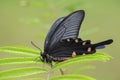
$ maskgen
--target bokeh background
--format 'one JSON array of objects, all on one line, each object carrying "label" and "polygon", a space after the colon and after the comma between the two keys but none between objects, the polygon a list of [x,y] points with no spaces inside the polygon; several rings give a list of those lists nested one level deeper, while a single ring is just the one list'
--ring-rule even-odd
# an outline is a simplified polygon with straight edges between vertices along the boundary
[{"label": "bokeh background", "polygon": [[[3,46],[23,46],[27,47],[34,48],[31,44],[30,41],[34,41],[39,47],[43,49],[44,43],[45,38],[47,33],[54,21],[60,17],[63,17],[76,10],[81,10],[79,9],[85,10],[86,15],[81,28],[79,37],[83,38],[83,40],[90,39],[94,43],[108,39],[112,38],[114,41],[114,43],[108,46],[103,50],[99,51],[105,52],[112,56],[114,58],[113,59],[107,62],[97,62],[93,64],[96,66],[96,69],[82,72],[80,73],[83,74],[88,75],[94,77],[98,80],[120,80],[120,30],[120,0],[0,0],[0,47]],[[0,58],[8,57],[12,56],[10,54],[8,55],[9,54],[0,53]]]}]

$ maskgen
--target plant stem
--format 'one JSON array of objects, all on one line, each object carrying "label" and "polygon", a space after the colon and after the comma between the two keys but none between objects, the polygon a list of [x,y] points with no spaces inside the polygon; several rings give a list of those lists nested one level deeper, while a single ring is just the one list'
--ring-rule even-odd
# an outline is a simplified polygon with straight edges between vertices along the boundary
[{"label": "plant stem", "polygon": [[63,74],[64,76],[64,71],[61,69],[59,69],[62,76]]}]

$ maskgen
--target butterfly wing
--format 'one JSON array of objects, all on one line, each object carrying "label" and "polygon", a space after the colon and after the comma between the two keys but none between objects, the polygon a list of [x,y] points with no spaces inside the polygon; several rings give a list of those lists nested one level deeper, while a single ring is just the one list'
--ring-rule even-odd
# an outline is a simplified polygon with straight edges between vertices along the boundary
[{"label": "butterfly wing", "polygon": [[77,11],[72,13],[66,17],[65,17],[63,21],[62,19],[62,22],[56,27],[55,31],[51,37],[49,47],[50,52],[52,49],[53,51],[53,48],[57,46],[60,42],[61,41],[65,39],[70,38],[74,39],[78,37],[80,26],[84,18],[85,13],[84,12],[83,10],[79,10]]},{"label": "butterfly wing", "polygon": [[58,25],[63,21],[64,17],[60,18],[59,19],[55,21],[47,35],[47,36],[44,43],[44,51],[47,51],[50,43],[50,41],[52,37],[52,36],[54,33]]}]

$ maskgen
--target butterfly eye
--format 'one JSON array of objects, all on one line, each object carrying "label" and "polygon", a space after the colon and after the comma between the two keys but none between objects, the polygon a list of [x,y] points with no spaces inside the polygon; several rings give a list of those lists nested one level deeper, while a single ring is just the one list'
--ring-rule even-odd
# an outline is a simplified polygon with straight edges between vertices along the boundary
[{"label": "butterfly eye", "polygon": [[86,42],[83,42],[82,45],[86,45]]},{"label": "butterfly eye", "polygon": [[91,52],[91,47],[90,47],[86,50],[89,52]]},{"label": "butterfly eye", "polygon": [[86,55],[84,52],[82,55]]},{"label": "butterfly eye", "polygon": [[75,39],[75,42],[78,43],[79,42],[78,39]]},{"label": "butterfly eye", "polygon": [[75,57],[76,56],[76,52],[74,51],[73,50],[72,57]]}]

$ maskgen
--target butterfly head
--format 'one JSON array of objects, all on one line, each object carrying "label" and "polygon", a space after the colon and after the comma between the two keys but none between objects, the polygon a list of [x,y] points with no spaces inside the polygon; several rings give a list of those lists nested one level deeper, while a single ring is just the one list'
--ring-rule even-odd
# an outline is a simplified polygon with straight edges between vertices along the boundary
[{"label": "butterfly head", "polygon": [[52,62],[52,58],[45,52],[41,53],[41,61],[44,62],[51,63]]},{"label": "butterfly head", "polygon": [[45,63],[46,55],[44,53],[46,52],[42,52],[42,50],[36,45],[31,41],[31,44],[35,47],[40,50],[40,57],[39,57],[43,63],[44,61]]},{"label": "butterfly head", "polygon": [[44,53],[40,52],[40,58],[42,62],[45,62],[46,56]]}]

